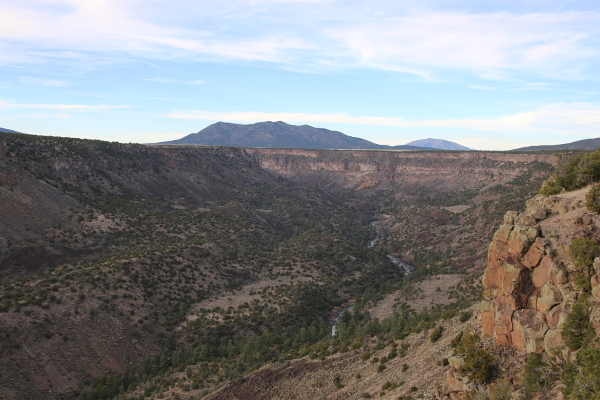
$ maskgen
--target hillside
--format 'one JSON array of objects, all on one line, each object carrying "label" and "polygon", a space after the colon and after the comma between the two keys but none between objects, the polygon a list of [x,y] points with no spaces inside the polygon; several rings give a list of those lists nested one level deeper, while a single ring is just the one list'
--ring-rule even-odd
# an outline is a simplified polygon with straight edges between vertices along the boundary
[{"label": "hillside", "polygon": [[389,147],[376,144],[363,139],[349,136],[342,133],[321,128],[315,128],[308,125],[297,126],[287,124],[281,121],[275,122],[268,121],[248,125],[219,122],[211,125],[198,132],[186,136],[181,139],[162,143],[160,144],[183,145],[195,144],[201,145],[251,147],[302,148],[333,149],[381,149]]},{"label": "hillside", "polygon": [[531,146],[515,149],[511,151],[542,151],[565,150],[594,150],[600,147],[600,138],[596,138],[594,139],[586,139],[568,143],[564,144],[554,145],[545,145]]},{"label": "hillside", "polygon": [[[3,285],[0,290],[0,395],[7,399],[56,398],[108,399],[117,395],[174,398],[195,398],[243,378],[273,360],[282,362],[308,356],[325,359],[344,343],[330,336],[332,318],[341,307],[353,303],[352,324],[338,327],[344,336],[351,325],[366,338],[403,336],[428,331],[431,313],[420,314],[422,303],[410,301],[422,291],[438,293],[433,286],[418,283],[431,275],[460,273],[452,297],[434,311],[451,317],[474,302],[473,278],[482,272],[482,257],[494,229],[507,209],[531,196],[559,159],[554,155],[482,153],[343,151],[124,145],[106,142],[3,133],[0,137],[0,273]],[[393,325],[373,320],[369,315],[394,315],[393,310],[400,312]],[[383,234],[372,248],[369,243],[377,233],[370,224],[376,218]],[[393,256],[410,263],[410,274],[388,256]]]},{"label": "hillside", "polygon": [[0,132],[9,133],[21,133],[13,130],[12,130],[4,128],[0,128]]}]

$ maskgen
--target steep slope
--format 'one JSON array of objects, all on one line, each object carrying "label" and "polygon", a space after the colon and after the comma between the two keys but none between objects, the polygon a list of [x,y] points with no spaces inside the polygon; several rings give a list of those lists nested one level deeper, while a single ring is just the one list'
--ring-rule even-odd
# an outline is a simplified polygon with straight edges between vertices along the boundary
[{"label": "steep slope", "polygon": [[315,128],[308,125],[297,126],[287,124],[281,121],[275,122],[268,121],[248,125],[219,122],[211,125],[197,133],[188,135],[181,139],[162,143],[167,144],[182,145],[187,144],[250,147],[312,148],[325,149],[380,149],[389,147],[375,144],[366,140],[349,136],[340,132],[319,128]]},{"label": "steep slope", "polygon": [[405,145],[412,146],[417,146],[421,147],[437,149],[442,150],[462,150],[460,151],[468,150],[472,150],[464,146],[458,144],[454,142],[445,140],[428,138],[429,139],[424,139],[412,141]]},{"label": "steep slope", "polygon": [[545,145],[531,146],[515,149],[510,151],[542,151],[565,150],[594,150],[600,147],[600,138],[596,138],[592,139],[586,139],[568,143],[564,144],[554,145]]}]

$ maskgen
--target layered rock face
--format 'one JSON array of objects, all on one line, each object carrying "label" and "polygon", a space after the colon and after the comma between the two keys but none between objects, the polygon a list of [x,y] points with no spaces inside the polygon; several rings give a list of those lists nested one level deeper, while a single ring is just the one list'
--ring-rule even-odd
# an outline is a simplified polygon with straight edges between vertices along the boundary
[{"label": "layered rock face", "polygon": [[[563,343],[561,335],[562,325],[580,293],[573,283],[575,273],[580,271],[593,275],[592,282],[595,286],[592,292],[600,297],[600,275],[596,275],[596,271],[600,272],[600,259],[596,259],[592,271],[584,271],[569,256],[569,247],[573,239],[589,237],[597,241],[600,237],[600,217],[587,211],[584,205],[584,196],[588,188],[557,196],[539,195],[528,201],[524,213],[508,212],[504,218],[504,222],[497,231],[489,248],[487,269],[483,279],[485,299],[482,306],[482,326],[484,335],[494,335],[498,344],[512,345],[527,352],[540,353],[544,351],[555,354]],[[594,312],[591,319],[599,322]],[[596,330],[600,330],[600,323],[595,323]]]},{"label": "layered rock face", "polygon": [[244,150],[256,158],[261,168],[288,177],[329,187],[353,189],[376,188],[383,189],[391,187],[408,189],[453,190],[463,187],[475,187],[484,184],[499,184],[512,180],[531,168],[534,163],[557,165],[559,158],[553,155],[543,154],[513,154],[467,151],[461,152],[417,151],[419,152],[362,150],[331,150],[252,148]]}]

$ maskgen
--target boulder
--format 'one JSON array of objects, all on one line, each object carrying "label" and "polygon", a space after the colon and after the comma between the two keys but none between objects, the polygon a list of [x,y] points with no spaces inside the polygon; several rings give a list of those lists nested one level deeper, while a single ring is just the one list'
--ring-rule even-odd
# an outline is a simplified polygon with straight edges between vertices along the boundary
[{"label": "boulder", "polygon": [[465,390],[464,385],[459,374],[458,375],[458,371],[452,368],[448,370],[447,375],[446,383],[449,392],[461,392]]},{"label": "boulder", "polygon": [[522,264],[528,268],[534,268],[538,265],[541,260],[545,255],[545,245],[547,244],[547,240],[542,238],[538,237],[522,259]]},{"label": "boulder", "polygon": [[542,288],[537,300],[536,306],[538,311],[547,314],[551,309],[554,305],[559,304],[562,300],[562,295],[558,289],[548,281]]},{"label": "boulder", "polygon": [[544,256],[544,257],[538,266],[533,270],[532,277],[532,281],[533,285],[537,288],[541,288],[549,281],[550,277],[550,270],[553,262],[551,256]]},{"label": "boulder", "polygon": [[545,219],[547,214],[547,210],[545,208],[541,207],[532,207],[527,210],[527,214],[537,221],[539,221]]},{"label": "boulder", "polygon": [[551,309],[549,313],[546,316],[546,321],[549,329],[553,330],[561,328],[565,321],[568,314],[568,312],[565,308],[563,304],[559,304],[559,305]]},{"label": "boulder", "polygon": [[465,365],[465,362],[463,357],[453,356],[455,357],[452,357],[448,358],[448,362],[450,366],[456,370],[458,370]]},{"label": "boulder", "polygon": [[512,342],[515,347],[524,350],[528,353],[534,352],[540,354],[544,349],[544,337],[548,327],[545,321],[544,315],[538,311],[534,310],[525,309],[515,311],[512,318],[513,328],[511,335]]},{"label": "boulder", "polygon": [[600,308],[596,307],[594,307],[590,315],[590,322],[598,334],[600,334]]},{"label": "boulder", "polygon": [[595,300],[599,300],[600,302],[600,286],[594,286],[591,292]]},{"label": "boulder", "polygon": [[518,212],[514,211],[509,211],[504,215],[503,222],[506,225],[514,225],[515,221],[515,219],[519,214]]},{"label": "boulder", "polygon": [[561,330],[556,329],[554,330],[550,330],[545,334],[544,339],[544,347],[545,351],[549,354],[554,354],[558,355],[564,344],[564,341],[561,334]]},{"label": "boulder", "polygon": [[509,249],[509,253],[514,256],[521,257],[524,253],[535,240],[538,235],[538,231],[537,228],[532,227],[521,224],[516,224],[510,234],[507,242]]}]

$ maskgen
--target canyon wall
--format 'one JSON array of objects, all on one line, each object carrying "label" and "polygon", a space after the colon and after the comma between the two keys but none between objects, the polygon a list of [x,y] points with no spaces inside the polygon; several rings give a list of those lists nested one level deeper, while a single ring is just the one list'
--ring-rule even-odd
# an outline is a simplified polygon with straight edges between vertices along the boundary
[{"label": "canyon wall", "polygon": [[254,156],[262,168],[285,176],[292,177],[331,187],[342,187],[350,189],[399,187],[416,189],[455,190],[461,188],[479,186],[483,183],[501,183],[521,175],[535,163],[555,165],[560,161],[557,156],[546,154],[523,154],[467,151],[463,152],[426,151],[420,152],[388,151],[326,150],[286,149],[246,149],[246,152]]}]

